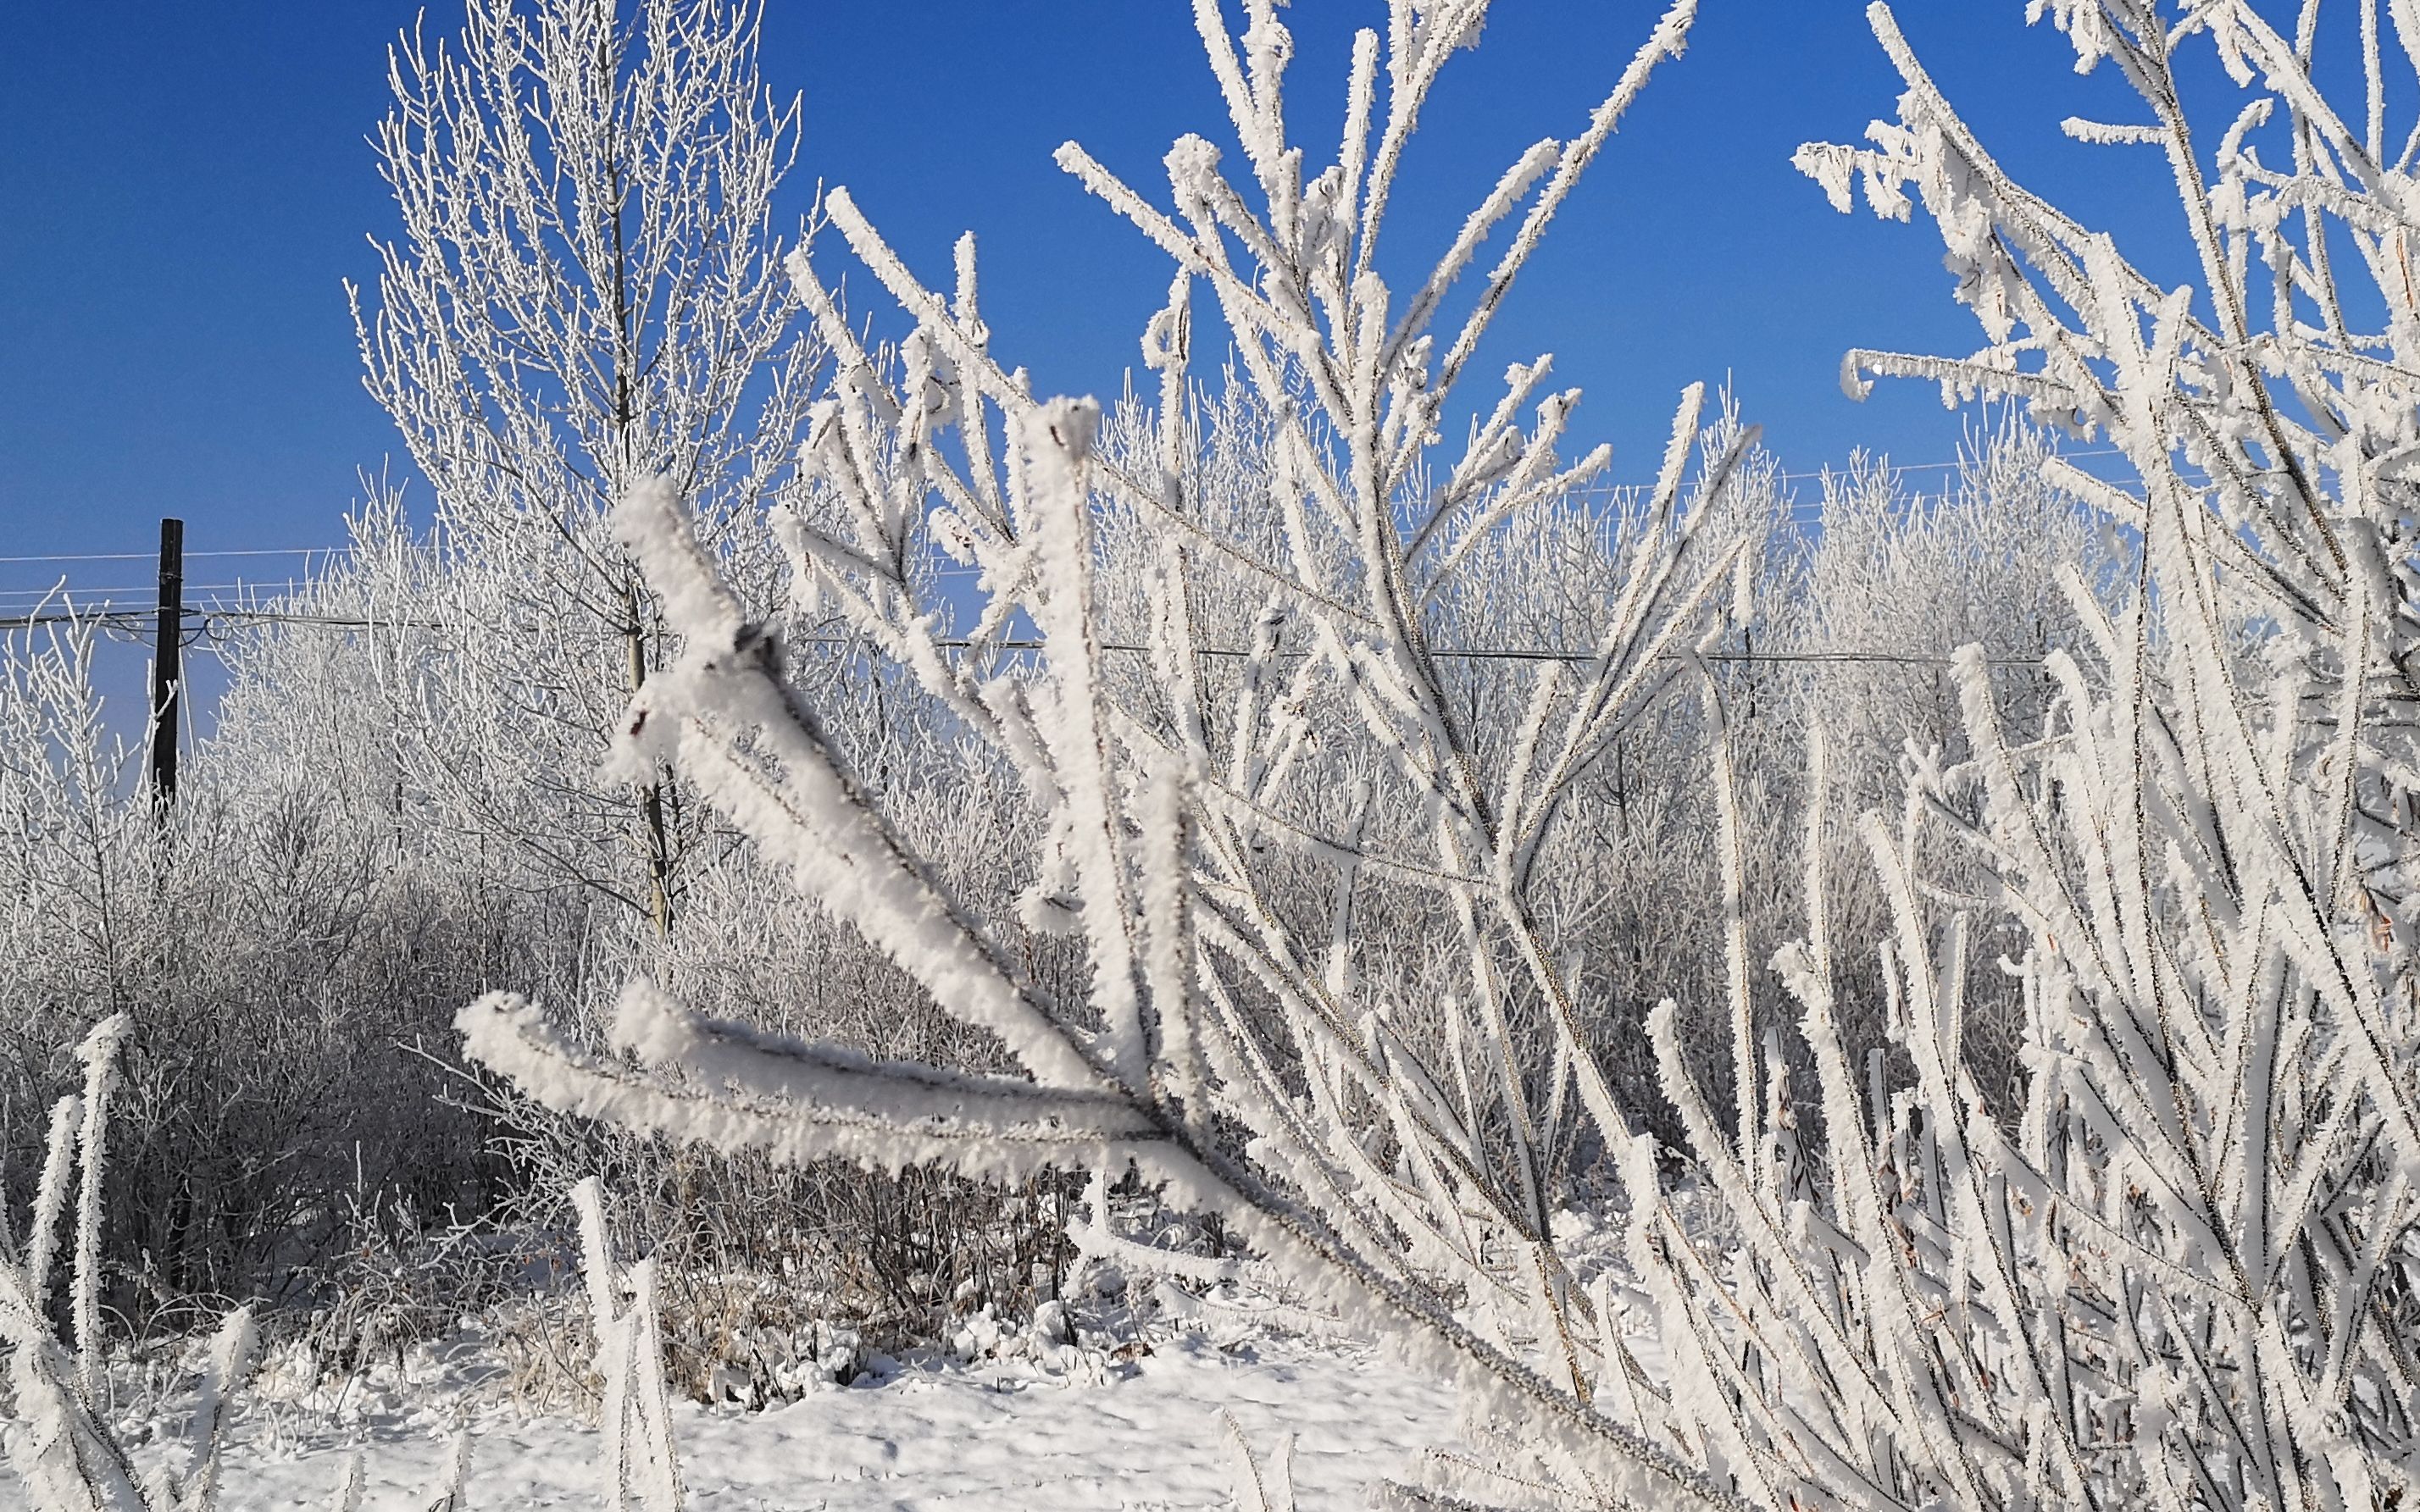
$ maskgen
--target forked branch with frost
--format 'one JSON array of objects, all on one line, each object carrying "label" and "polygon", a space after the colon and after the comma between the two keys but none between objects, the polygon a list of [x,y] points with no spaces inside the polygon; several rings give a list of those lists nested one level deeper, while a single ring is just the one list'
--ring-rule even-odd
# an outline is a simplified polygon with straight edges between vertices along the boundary
[{"label": "forked branch with frost", "polygon": [[[1679,54],[1694,7],[1675,5],[1576,135],[1524,151],[1406,296],[1380,274],[1379,238],[1405,143],[1448,57],[1476,40],[1485,4],[1393,5],[1387,32],[1356,39],[1335,159],[1315,173],[1284,136],[1281,91],[1293,41],[1271,3],[1251,0],[1240,37],[1207,0],[1196,19],[1245,161],[1233,178],[1198,135],[1171,149],[1165,208],[1069,145],[1059,161],[1175,262],[1169,301],[1142,339],[1160,401],[1144,445],[1104,446],[1090,401],[1039,400],[990,354],[969,239],[947,297],[923,287],[841,189],[827,200],[833,224],[915,322],[896,351],[869,349],[802,258],[792,269],[839,366],[801,452],[810,495],[780,518],[802,607],[843,621],[1022,782],[1041,841],[1015,909],[980,907],[907,843],[788,679],[778,628],[749,621],[697,545],[675,485],[634,489],[615,521],[686,649],[634,702],[616,759],[632,778],[666,761],[798,876],[802,893],[886,949],[943,1010],[995,1035],[1018,1074],[888,1064],[691,1015],[642,981],[626,995],[613,1040],[643,1065],[584,1051],[517,999],[486,998],[462,1016],[471,1052],[553,1106],[727,1147],[1016,1178],[1050,1166],[1133,1165],[1177,1203],[1217,1211],[1290,1277],[1482,1386],[1530,1430],[1512,1473],[1599,1484],[1642,1502],[1729,1502],[1678,1443],[1650,1442],[1662,1395],[1573,1280],[1551,1225],[1564,1166],[1639,1139],[1598,1060],[1604,1010],[1575,997],[1573,940],[1536,904],[1531,875],[1567,794],[1717,627],[1750,535],[1725,516],[1730,479],[1754,432],[1706,424],[1701,389],[1683,397],[1656,485],[1625,525],[1620,585],[1574,662],[1530,665],[1517,730],[1481,725],[1437,641],[1450,588],[1481,540],[1524,512],[1558,507],[1608,458],[1557,459],[1576,392],[1544,392],[1548,359],[1515,364],[1456,449],[1438,440],[1482,335],[1547,225],[1658,63]],[[1191,318],[1202,291],[1222,316],[1236,374],[1272,426],[1271,483],[1254,518],[1217,515],[1192,490]],[[1368,958],[1354,919],[1380,890],[1418,897],[1449,964],[1405,994]],[[1052,992],[1027,944],[1047,933],[1079,938],[1087,968],[1075,994]],[[1102,530],[1144,541],[1142,581],[1099,579]],[[935,590],[938,554],[974,570],[971,600]],[[1140,644],[1104,630],[1140,600]]]}]

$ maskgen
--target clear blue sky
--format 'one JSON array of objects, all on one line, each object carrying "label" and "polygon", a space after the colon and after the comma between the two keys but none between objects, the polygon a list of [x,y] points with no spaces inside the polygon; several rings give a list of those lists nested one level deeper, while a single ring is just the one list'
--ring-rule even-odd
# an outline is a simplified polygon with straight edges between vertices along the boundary
[{"label": "clear blue sky", "polygon": [[[185,517],[192,550],[336,544],[356,472],[398,450],[386,420],[363,393],[339,281],[375,271],[365,239],[393,224],[365,136],[384,110],[383,49],[414,10],[405,0],[121,1],[21,8],[0,67],[0,555],[148,549],[162,513]],[[1838,461],[1860,444],[1912,462],[1951,455],[1962,424],[1924,387],[1888,384],[1862,407],[1839,394],[1837,363],[1852,344],[1962,351],[1977,341],[1972,318],[1951,302],[1933,229],[1835,215],[1787,161],[1802,139],[1852,140],[1898,90],[1854,0],[1706,0],[1689,55],[1661,72],[1568,210],[1497,333],[1485,371],[1550,348],[1563,380],[1587,389],[1575,439],[1615,441],[1618,478],[1649,473],[1679,388],[1728,376],[1792,469]],[[768,83],[805,95],[805,135],[793,193],[802,208],[816,179],[846,184],[915,266],[939,276],[960,227],[979,233],[996,351],[1030,366],[1044,390],[1113,393],[1167,283],[1165,261],[1050,164],[1054,145],[1072,136],[1149,192],[1169,141],[1189,128],[1224,139],[1223,121],[1182,0],[959,0],[849,5],[770,0],[764,63]],[[1531,139],[1575,131],[1662,8],[1661,0],[1499,0],[1481,50],[1454,63],[1411,158],[1412,193],[1391,224],[1399,279]],[[1905,0],[1901,20],[1947,88],[2015,171],[2136,249],[2168,246],[2175,218],[2157,156],[2068,144],[2055,123],[2072,112],[2129,118],[2115,77],[2074,78],[2063,39],[2022,24],[2023,0]],[[1300,39],[1292,110],[1306,143],[1332,142],[1350,29],[1383,18],[1376,3],[1303,0],[1288,14]],[[147,581],[138,563],[75,568],[85,588]],[[0,592],[51,579],[53,568],[0,567]],[[2167,277],[2190,276],[2181,256],[2149,258]],[[847,268],[836,237],[822,254],[829,270]],[[456,24],[439,3],[431,31]]]}]

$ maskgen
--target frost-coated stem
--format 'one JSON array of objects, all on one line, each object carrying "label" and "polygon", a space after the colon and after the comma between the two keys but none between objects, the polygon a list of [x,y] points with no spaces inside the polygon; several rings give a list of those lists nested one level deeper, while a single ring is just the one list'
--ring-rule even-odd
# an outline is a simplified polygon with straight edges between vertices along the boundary
[{"label": "frost-coated stem", "polygon": [[74,1167],[83,1106],[82,1099],[72,1093],[62,1096],[53,1106],[43,1161],[31,1218],[25,1261],[29,1288],[36,1297],[48,1296],[51,1273],[62,1219],[66,1211],[70,1175]]},{"label": "frost-coated stem", "polygon": [[99,1305],[101,1259],[100,1251],[108,1104],[115,1084],[116,1049],[131,1028],[131,1020],[120,1012],[96,1026],[76,1051],[86,1071],[77,1138],[81,1179],[77,1197],[71,1306],[77,1352],[78,1390],[86,1408],[97,1410],[101,1400],[105,1360]]}]

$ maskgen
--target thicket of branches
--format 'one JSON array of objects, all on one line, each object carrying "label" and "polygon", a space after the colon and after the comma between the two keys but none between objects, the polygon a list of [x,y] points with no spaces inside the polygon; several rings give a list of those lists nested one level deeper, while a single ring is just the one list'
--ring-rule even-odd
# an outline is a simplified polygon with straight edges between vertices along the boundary
[{"label": "thicket of branches", "polygon": [[[405,606],[443,566],[374,500],[346,564],[284,608],[320,620],[381,622],[374,632],[306,623],[256,629],[231,645],[232,686],[165,821],[143,793],[85,675],[93,632],[70,627],[9,642],[5,793],[9,827],[9,1170],[30,1182],[44,1128],[36,1114],[75,1073],[58,1054],[102,1006],[134,1015],[144,1031],[123,1056],[130,1114],[113,1171],[111,1305],[136,1333],[181,1326],[198,1304],[253,1297],[345,1306],[348,1257],[409,1265],[411,1236],[480,1215],[519,1229],[560,1230],[559,1193],[586,1173],[610,1177],[630,1230],[704,1272],[778,1273],[803,1257],[855,1276],[852,1307],[928,1336],[936,1304],[973,1278],[1001,1306],[1031,1306],[1033,1265],[1071,1261],[1054,1223],[1005,1243],[1008,1207],[934,1173],[901,1187],[831,1164],[799,1173],[615,1136],[462,1080],[445,1069],[453,1014],[466,997],[507,982],[583,1020],[609,1005],[633,961],[713,1014],[845,1043],[868,1055],[1000,1069],[997,1051],[942,1013],[898,966],[813,910],[784,905],[782,871],[734,834],[684,885],[697,902],[659,942],[645,914],[547,865],[457,808],[449,787],[413,781],[398,746],[464,738],[411,692],[450,648]],[[1801,733],[1817,707],[1848,723],[1834,780],[1878,792],[1895,779],[1901,729],[1958,741],[1936,621],[1903,607],[1960,603],[1983,625],[2035,625],[2062,644],[2068,623],[2033,528],[2070,531],[2074,554],[2091,550],[2066,501],[2035,486],[2040,439],[2019,431],[1988,442],[1950,493],[1923,501],[1873,474],[1830,486],[1822,534],[1771,536],[1760,547],[1754,643],[1784,656],[1846,650],[1907,659],[1720,664],[1744,702],[1739,763],[1759,853],[1776,853],[1793,818]],[[1676,903],[1716,888],[1708,795],[1690,775],[1708,754],[1700,706],[1669,700],[1616,747],[1585,788],[1565,856],[1540,875],[1590,947],[1579,960],[1610,1075],[1677,1142],[1636,1024],[1655,991],[1720,980],[1720,950]],[[914,686],[821,615],[795,618],[799,684],[922,852],[994,915],[1010,915],[1034,833],[1007,774],[979,755]],[[1452,632],[1469,646],[1563,648],[1615,571],[1614,523],[1594,499],[1540,509],[1487,544]],[[1262,495],[1252,416],[1225,390],[1191,407],[1202,440],[1193,486],[1243,510]],[[1373,885],[1356,910],[1372,958],[1416,985],[1431,943],[1416,897]],[[416,1312],[364,1327],[451,1326],[470,1275],[375,1295]],[[1455,663],[1457,697],[1497,718],[1528,663]],[[1039,969],[1080,991],[1081,959],[1062,937],[1018,935]],[[685,1268],[669,1266],[667,1303],[740,1317],[800,1309],[684,1293]],[[1758,927],[1777,940],[1794,879],[1776,872]],[[1128,635],[1144,606],[1104,599],[1113,636]],[[1773,503],[1772,464],[1751,454],[1748,485]],[[599,870],[626,863],[610,837],[587,853]],[[1804,590],[1813,579],[1838,585],[1823,615]],[[1113,562],[1136,548],[1112,535],[1101,547]],[[924,1236],[875,1256],[878,1236]],[[2032,631],[1994,649],[2031,656]],[[1065,1192],[1032,1195],[1056,1212]]]},{"label": "thicket of branches", "polygon": [[[2420,24],[2399,1],[2279,32],[2242,0],[2035,4],[2149,119],[2067,125],[2080,140],[2165,155],[2202,282],[2170,290],[1999,170],[1876,5],[1869,15],[1907,91],[1861,148],[1809,145],[1797,161],[1839,208],[1932,218],[1988,345],[1967,358],[1852,353],[1847,370],[2009,401],[1952,488],[1918,501],[1880,464],[1828,478],[1806,526],[1740,415],[1688,390],[1652,487],[1606,492],[1606,451],[1561,456],[1577,397],[1532,353],[1472,394],[1486,332],[1557,212],[1695,14],[1675,4],[1571,138],[1533,146],[1413,278],[1379,239],[1424,99],[1487,5],[1400,1],[1355,43],[1334,146],[1287,138],[1290,36],[1271,0],[1194,8],[1232,145],[1180,139],[1161,194],[1125,185],[1071,143],[1060,162],[1173,264],[1167,305],[1141,335],[1145,390],[1113,408],[1040,395],[990,347],[970,237],[931,290],[838,190],[819,208],[908,332],[888,344],[837,300],[834,248],[778,248],[766,208],[790,129],[754,83],[752,16],[713,3],[648,5],[628,37],[587,6],[475,8],[465,63],[406,51],[385,151],[407,215],[364,353],[437,493],[438,531],[415,535],[391,492],[365,504],[353,554],[246,644],[200,779],[164,816],[129,785],[89,694],[83,631],[10,643],[0,697],[10,1182],[31,1186],[68,1068],[44,1057],[107,1013],[130,1014],[122,1217],[93,1240],[129,1315],[206,1293],[328,1302],[365,1211],[565,1229],[551,1194],[600,1174],[659,1258],[675,1377],[703,1391],[766,1325],[841,1306],[925,1331],[973,1298],[1017,1308],[1084,1263],[1304,1294],[1471,1387],[1479,1427],[1394,1491],[1413,1504],[2388,1508],[2419,1497],[2420,1020],[2412,955],[2414,397],[2411,146],[2389,135],[2390,59],[2420,64]],[[675,97],[676,120],[752,145],[712,163],[662,147],[628,180],[616,135]],[[2228,121],[2187,113],[2176,69],[2211,48],[2246,100]],[[1110,1182],[1200,1216],[1181,1246],[1120,1227]],[[646,241],[541,165],[566,153],[627,193]],[[503,129],[524,67],[560,116],[539,147]],[[2058,433],[2118,449],[2122,486],[2059,458]],[[460,210],[509,184],[544,210],[495,224]],[[476,1082],[428,1059],[472,993],[458,1021]],[[608,312],[562,289],[669,288]]]},{"label": "thicket of branches", "polygon": [[[443,206],[487,180],[526,184],[546,147],[482,139],[406,173],[431,131],[470,131],[488,69],[592,60],[596,36],[567,8],[510,24],[484,10],[462,63],[419,42],[398,58],[399,119],[386,138],[414,238],[391,254],[385,303],[453,313],[417,334],[365,316],[374,381],[438,479],[435,529],[412,530],[401,488],[372,481],[341,563],[230,646],[231,687],[177,806],[154,810],[82,673],[92,646],[81,627],[11,640],[5,782],[11,838],[9,1171],[31,1181],[45,1103],[73,1073],[54,1054],[101,1011],[128,1011],[141,1026],[126,1059],[131,1134],[104,1245],[119,1327],[176,1327],[199,1304],[260,1296],[329,1311],[335,1360],[412,1330],[446,1327],[493,1279],[480,1267],[398,1282],[466,1220],[524,1244],[568,1231],[558,1194],[591,1172],[613,1183],[631,1234],[661,1251],[683,1381],[695,1391],[736,1362],[766,1390],[780,1362],[747,1358],[751,1331],[833,1309],[929,1338],[967,1290],[1014,1311],[1058,1288],[1075,1257],[1062,1229],[1080,1171],[999,1197],[939,1170],[875,1180],[838,1161],[799,1170],[622,1135],[463,1079],[443,1065],[455,1007],[500,984],[549,1002],[595,1044],[624,977],[644,968],[701,1010],[876,1056],[999,1071],[1012,1063],[845,924],[782,904],[783,865],[657,779],[677,845],[658,853],[643,802],[589,772],[631,677],[628,609],[652,625],[657,599],[615,563],[601,511],[626,464],[617,440],[654,434],[596,389],[548,422],[560,382],[480,358],[504,320],[594,388],[617,350],[585,305],[504,276],[515,247],[473,242]],[[1746,708],[1739,764],[1757,826],[1789,824],[1806,710],[1828,704],[1854,722],[1859,792],[1889,783],[1904,731],[1956,739],[1937,625],[1888,618],[1909,603],[1962,604],[1977,623],[2033,625],[2018,656],[2070,635],[2045,564],[2091,550],[2064,498],[2039,486],[2040,437],[1985,436],[1956,496],[1919,504],[1881,472],[1826,483],[1823,532],[1791,530],[1775,467],[1728,416],[1708,418],[1708,445],[1737,457],[1718,530],[1750,579],[1730,649],[1872,652],[1906,661],[1714,663]],[[1063,996],[1086,990],[1082,944],[1017,916],[1044,822],[1005,764],[833,600],[793,596],[760,500],[784,487],[806,515],[835,506],[830,492],[728,459],[674,470],[719,479],[706,536],[742,601],[788,629],[793,685],[918,852]],[[1693,920],[1716,887],[1699,703],[1647,701],[1573,785],[1535,895],[1574,939],[1589,1040],[1624,1100],[1679,1142],[1637,1026],[1655,993],[1720,980],[1721,950]],[[1605,458],[1542,471],[1543,451],[1517,457],[1432,599],[1441,646],[1588,655],[1652,500],[1594,489]],[[1234,371],[1187,375],[1109,417],[1103,444],[1137,471],[1173,464],[1187,509],[1229,548],[1281,551],[1268,393]],[[1364,973],[1418,1000],[1437,974],[1435,901],[1389,874],[1365,875],[1351,908]],[[1098,615],[1111,645],[1149,642],[1161,549],[1150,517],[1109,498],[1096,532]],[[1261,630],[1263,585],[1216,569],[1197,575],[1191,602],[1211,680],[1232,684]],[[1470,730],[1513,727],[1534,662],[1446,658],[1440,687]],[[945,552],[915,547],[899,559],[945,617],[942,656],[976,667],[976,607]],[[1383,773],[1344,720],[1303,795],[1338,818]],[[753,457],[773,445],[791,387],[708,384]],[[676,26],[693,52],[745,50],[745,14],[705,8]],[[574,205],[520,253],[610,258]],[[1166,712],[1150,658],[1120,648],[1104,666],[1121,699]],[[613,95],[591,91],[566,134],[596,175]],[[1307,918],[1326,918],[1335,889],[1314,868],[1270,879]],[[756,107],[750,69],[728,64],[704,94],[741,116]],[[484,325],[429,280],[500,284]],[[1579,1149],[1546,1158],[1550,1203],[1593,1158]],[[921,358],[914,341],[858,355],[905,379]],[[822,338],[777,332],[749,339],[803,363]],[[700,1278],[799,1273],[815,1289]],[[516,174],[436,180],[501,158]]]}]

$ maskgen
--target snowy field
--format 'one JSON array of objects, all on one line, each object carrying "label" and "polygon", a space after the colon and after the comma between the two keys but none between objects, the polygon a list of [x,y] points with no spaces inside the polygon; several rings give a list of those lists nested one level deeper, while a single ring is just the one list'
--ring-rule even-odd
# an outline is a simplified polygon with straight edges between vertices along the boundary
[{"label": "snowy field", "polygon": [[[873,1512],[876,1509],[1122,1509],[1231,1506],[1236,1466],[1230,1415],[1265,1464],[1290,1432],[1301,1509],[1360,1507],[1366,1482],[1399,1472],[1423,1448],[1451,1442],[1450,1394],[1362,1349],[1269,1339],[1220,1343],[1185,1333],[1136,1361],[1054,1377],[1022,1366],[903,1368],[762,1412],[711,1412],[684,1402],[674,1412],[690,1506],[701,1512]],[[224,1512],[331,1507],[354,1444],[367,1448],[364,1509],[422,1512],[436,1496],[451,1449],[454,1403],[475,1372],[439,1368],[435,1378],[375,1395],[355,1427],[256,1400],[240,1422],[225,1478]],[[603,1508],[598,1432],[579,1421],[490,1410],[471,1418],[471,1459],[463,1509]],[[184,1453],[172,1414],[142,1464],[163,1456],[181,1467]],[[25,1506],[23,1486],[0,1470],[0,1506]]]}]

